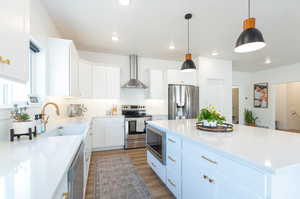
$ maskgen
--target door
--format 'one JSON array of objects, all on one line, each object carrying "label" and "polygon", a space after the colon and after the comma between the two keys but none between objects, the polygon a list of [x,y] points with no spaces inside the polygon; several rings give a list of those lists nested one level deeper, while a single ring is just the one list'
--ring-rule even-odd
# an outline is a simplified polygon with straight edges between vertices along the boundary
[{"label": "door", "polygon": [[106,147],[106,118],[98,118],[100,119],[95,119],[93,123],[93,137],[92,135],[93,143],[93,148],[97,148]]},{"label": "door", "polygon": [[107,71],[105,67],[98,66],[94,66],[93,69],[93,86],[92,84],[93,90],[93,96],[94,98],[103,99],[107,98],[108,89],[107,86]]},{"label": "door", "polygon": [[106,68],[107,72],[107,98],[112,99],[119,99],[120,97],[120,69],[118,68],[108,68],[108,67]]},{"label": "door", "polygon": [[232,88],[232,122],[235,124],[239,124],[239,88]]},{"label": "door", "polygon": [[124,119],[122,118],[107,118],[106,129],[105,141],[107,147],[112,147],[123,146],[124,144]]},{"label": "door", "polygon": [[82,60],[79,63],[79,82],[80,96],[83,97],[88,98],[92,97],[92,65]]}]

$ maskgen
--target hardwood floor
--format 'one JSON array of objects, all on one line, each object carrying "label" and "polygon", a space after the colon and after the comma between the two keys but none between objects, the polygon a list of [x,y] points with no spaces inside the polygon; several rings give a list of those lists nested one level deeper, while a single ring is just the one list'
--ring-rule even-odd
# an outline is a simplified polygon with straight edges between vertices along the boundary
[{"label": "hardwood floor", "polygon": [[86,194],[86,199],[95,199],[97,198],[93,198],[93,191],[94,183],[93,185],[94,180],[93,175],[94,177],[94,163],[97,158],[97,157],[101,157],[120,154],[128,154],[133,164],[137,169],[140,175],[143,179],[145,183],[152,195],[153,199],[175,199],[175,198],[171,193],[159,179],[156,175],[148,165],[146,159],[146,149],[142,149],[122,150],[118,150],[95,152],[92,153],[92,157],[91,161],[87,187]]}]

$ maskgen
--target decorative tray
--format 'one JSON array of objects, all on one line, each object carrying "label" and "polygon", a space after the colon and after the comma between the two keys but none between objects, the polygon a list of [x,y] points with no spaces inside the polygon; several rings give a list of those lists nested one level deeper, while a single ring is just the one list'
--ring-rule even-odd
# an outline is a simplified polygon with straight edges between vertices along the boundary
[{"label": "decorative tray", "polygon": [[232,124],[224,123],[220,125],[218,123],[217,127],[211,127],[205,126],[204,127],[203,122],[197,122],[196,124],[196,128],[200,130],[214,132],[221,132],[225,133],[229,132],[233,132],[233,126]]}]

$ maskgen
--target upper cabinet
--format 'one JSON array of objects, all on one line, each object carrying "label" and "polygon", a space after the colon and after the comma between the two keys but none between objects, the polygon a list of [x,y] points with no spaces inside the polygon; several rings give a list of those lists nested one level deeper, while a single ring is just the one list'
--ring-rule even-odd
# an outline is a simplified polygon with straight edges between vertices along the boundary
[{"label": "upper cabinet", "polygon": [[74,44],[71,40],[67,40],[55,38],[49,38],[48,43],[48,74],[48,95],[53,96],[67,96],[78,97],[80,96],[79,83],[79,57],[76,49]]},{"label": "upper cabinet", "polygon": [[28,63],[29,41],[29,6],[30,8],[29,0],[3,0],[1,5],[3,9],[0,13],[1,26],[0,27],[0,54],[1,58],[0,67],[0,75],[9,78],[19,81],[24,82],[28,81]]},{"label": "upper cabinet", "polygon": [[94,98],[103,99],[119,99],[120,97],[120,68],[110,67],[97,66],[93,66],[93,85],[92,83],[93,91],[93,96]]},{"label": "upper cabinet", "polygon": [[198,76],[197,72],[183,72],[180,70],[168,70],[167,73],[168,84],[177,84],[188,85],[192,85],[196,86],[198,85],[197,74]]},{"label": "upper cabinet", "polygon": [[159,70],[149,70],[149,98],[154,99],[163,99],[164,97],[164,82],[163,71]]},{"label": "upper cabinet", "polygon": [[93,96],[92,83],[93,83],[92,78],[92,73],[93,67],[92,69],[92,64],[86,61],[82,60],[80,60],[79,63],[79,83],[80,97],[89,98],[90,98]]}]

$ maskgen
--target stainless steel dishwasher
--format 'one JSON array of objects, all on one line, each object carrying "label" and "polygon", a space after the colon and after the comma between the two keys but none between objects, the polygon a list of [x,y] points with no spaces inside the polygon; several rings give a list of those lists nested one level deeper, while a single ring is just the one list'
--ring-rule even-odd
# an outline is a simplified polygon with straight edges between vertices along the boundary
[{"label": "stainless steel dishwasher", "polygon": [[69,199],[83,199],[84,182],[84,145],[82,142],[77,152],[69,169],[68,174],[68,185],[69,195]]}]

